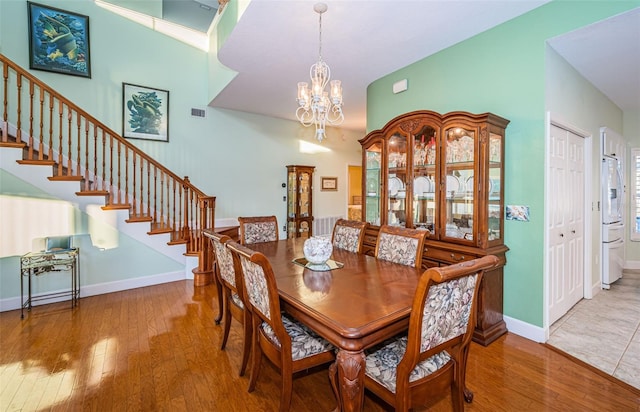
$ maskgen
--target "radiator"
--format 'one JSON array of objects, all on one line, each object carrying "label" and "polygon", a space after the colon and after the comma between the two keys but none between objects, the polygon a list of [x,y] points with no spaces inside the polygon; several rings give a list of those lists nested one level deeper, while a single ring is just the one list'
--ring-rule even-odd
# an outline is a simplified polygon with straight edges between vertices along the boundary
[{"label": "radiator", "polygon": [[331,236],[335,224],[338,219],[342,218],[342,216],[332,216],[326,217],[314,218],[313,225],[313,236]]}]

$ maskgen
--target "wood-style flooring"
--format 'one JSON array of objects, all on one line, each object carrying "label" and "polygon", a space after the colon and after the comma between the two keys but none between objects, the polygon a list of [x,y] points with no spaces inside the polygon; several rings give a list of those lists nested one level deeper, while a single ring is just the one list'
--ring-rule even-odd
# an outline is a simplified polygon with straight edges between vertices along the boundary
[{"label": "wood-style flooring", "polygon": [[[239,377],[241,327],[234,321],[226,351],[219,350],[222,326],[214,323],[218,299],[212,286],[194,288],[191,281],[180,281],[155,286],[81,299],[78,307],[72,310],[67,302],[37,306],[21,320],[19,311],[0,313],[0,411],[274,411],[278,409],[280,377],[276,370],[264,361],[255,392],[248,394],[247,389],[248,377]],[[640,391],[604,375],[596,370],[572,361],[548,347],[508,333],[486,348],[472,343],[468,365],[467,384],[475,393],[474,402],[466,406],[466,411],[640,411]],[[325,368],[312,371],[294,380],[291,412],[330,411],[336,406]],[[417,410],[450,411],[449,394],[445,394],[431,405]],[[384,411],[390,409],[367,393],[365,411]]]}]

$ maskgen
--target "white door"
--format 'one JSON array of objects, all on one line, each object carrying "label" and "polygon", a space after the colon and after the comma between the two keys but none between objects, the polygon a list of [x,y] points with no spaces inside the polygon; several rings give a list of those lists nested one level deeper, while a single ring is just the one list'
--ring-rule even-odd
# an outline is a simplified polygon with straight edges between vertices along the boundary
[{"label": "white door", "polygon": [[584,267],[584,206],[585,198],[584,191],[585,185],[584,162],[585,156],[584,139],[578,135],[554,125],[551,126],[549,153],[549,198],[548,241],[549,277],[549,324],[555,322],[583,297]]}]

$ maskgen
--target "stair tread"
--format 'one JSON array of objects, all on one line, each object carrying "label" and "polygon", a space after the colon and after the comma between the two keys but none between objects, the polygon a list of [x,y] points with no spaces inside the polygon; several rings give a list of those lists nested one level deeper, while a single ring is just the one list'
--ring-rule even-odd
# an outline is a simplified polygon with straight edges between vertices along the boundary
[{"label": "stair tread", "polygon": [[110,194],[109,191],[101,190],[96,190],[92,191],[84,191],[76,192],[77,197],[78,196],[106,196]]},{"label": "stair tread", "polygon": [[0,142],[0,147],[13,148],[18,148],[22,149],[22,148],[26,147],[26,144],[25,143],[17,142]]},{"label": "stair tread", "polygon": [[48,177],[48,180],[53,181],[81,181],[85,178],[82,176],[66,175],[62,175],[60,176],[54,176]]},{"label": "stair tread", "polygon": [[150,216],[146,215],[131,215],[128,219],[124,220],[128,223],[143,222],[152,222],[153,220],[154,219]]},{"label": "stair tread", "polygon": [[32,159],[27,159],[29,160],[21,159],[23,160],[18,160],[16,161],[20,164],[27,165],[50,166],[54,166],[56,164],[55,161],[51,160],[45,160],[47,159],[42,160]]},{"label": "stair tread", "polygon": [[102,207],[103,210],[127,210],[131,208],[131,205],[127,203],[123,203],[119,204],[108,204]]}]

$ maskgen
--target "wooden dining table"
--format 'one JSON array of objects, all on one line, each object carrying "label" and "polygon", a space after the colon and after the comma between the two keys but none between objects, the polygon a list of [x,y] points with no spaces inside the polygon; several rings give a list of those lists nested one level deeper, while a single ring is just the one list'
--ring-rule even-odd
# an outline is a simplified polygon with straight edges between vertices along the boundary
[{"label": "wooden dining table", "polygon": [[251,249],[261,252],[269,259],[275,273],[282,309],[335,345],[338,350],[335,364],[330,371],[331,375],[337,367],[337,384],[340,396],[338,408],[344,411],[363,411],[364,397],[365,350],[395,335],[408,329],[410,311],[417,284],[423,270],[378,259],[371,256],[334,249],[331,259],[343,265],[339,268],[323,271],[312,270],[293,260],[303,258],[303,237],[250,245]]}]

